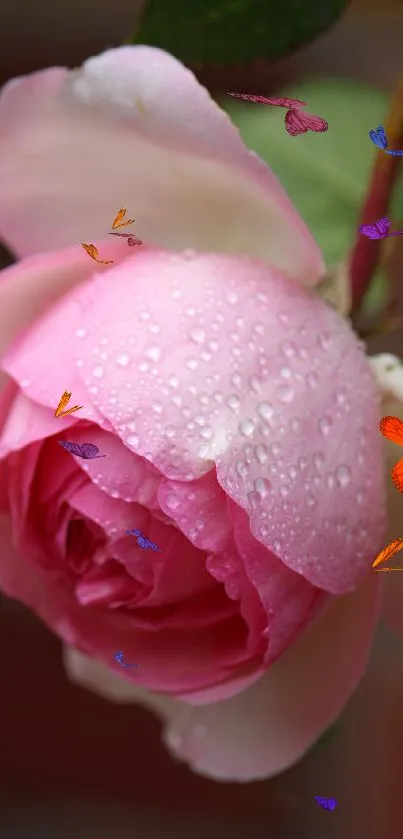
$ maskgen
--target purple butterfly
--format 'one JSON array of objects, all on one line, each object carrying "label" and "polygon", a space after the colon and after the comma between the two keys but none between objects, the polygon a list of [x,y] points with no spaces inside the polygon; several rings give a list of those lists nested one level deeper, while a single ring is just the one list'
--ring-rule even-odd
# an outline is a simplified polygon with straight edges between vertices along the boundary
[{"label": "purple butterfly", "polygon": [[390,219],[387,217],[382,217],[372,224],[362,225],[358,228],[359,232],[368,238],[373,239],[382,239],[388,237],[399,235],[402,235],[403,231],[400,232],[388,233],[391,223]]},{"label": "purple butterfly", "polygon": [[142,535],[141,531],[137,529],[127,530],[126,533],[130,535],[137,535],[137,544],[144,549],[148,549],[151,548],[152,550],[160,552],[160,549],[153,543],[147,539]]},{"label": "purple butterfly", "polygon": [[337,806],[337,801],[333,799],[327,799],[322,797],[316,796],[315,795],[315,799],[317,802],[323,809],[332,810]]},{"label": "purple butterfly", "polygon": [[102,457],[106,457],[106,455],[98,455],[99,449],[97,446],[91,443],[86,443],[80,444],[62,440],[58,441],[61,446],[71,453],[84,459],[94,459]]},{"label": "purple butterfly", "polygon": [[379,148],[386,151],[386,153],[392,156],[403,156],[403,150],[394,150],[388,148],[388,142],[386,133],[384,127],[380,124],[377,129],[369,131],[369,136],[372,142]]}]

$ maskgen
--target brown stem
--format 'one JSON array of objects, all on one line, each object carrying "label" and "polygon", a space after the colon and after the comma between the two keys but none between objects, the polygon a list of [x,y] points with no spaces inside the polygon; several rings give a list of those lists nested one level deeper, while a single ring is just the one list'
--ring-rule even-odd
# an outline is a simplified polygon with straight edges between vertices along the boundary
[{"label": "brown stem", "polygon": [[[390,156],[385,154],[383,150],[378,149],[369,186],[361,212],[359,224],[373,223],[375,219],[379,218],[386,214],[397,177],[400,158]],[[349,271],[351,280],[352,304],[353,314],[357,314],[361,301],[367,290],[379,260],[383,240],[370,240],[363,236],[357,231],[355,243],[350,259]],[[403,80],[398,85],[392,99],[386,125],[386,130],[389,147],[398,148],[403,144]]]}]

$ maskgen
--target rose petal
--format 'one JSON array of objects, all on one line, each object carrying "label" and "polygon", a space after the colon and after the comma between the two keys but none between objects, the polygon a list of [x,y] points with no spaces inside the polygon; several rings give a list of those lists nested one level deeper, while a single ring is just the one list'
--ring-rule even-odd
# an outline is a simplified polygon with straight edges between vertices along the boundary
[{"label": "rose petal", "polygon": [[91,242],[105,235],[119,207],[124,206],[136,219],[135,233],[142,240],[162,247],[251,254],[279,267],[303,284],[314,285],[324,269],[318,248],[274,175],[256,155],[245,148],[234,125],[189,71],[174,58],[158,48],[125,46],[88,60],[82,68],[69,74],[57,67],[6,84],[0,102],[0,231],[7,244],[21,255],[48,250],[82,241]]},{"label": "rose petal", "polygon": [[365,672],[379,610],[378,584],[373,575],[369,575],[354,593],[336,599],[326,615],[310,627],[258,682],[229,700],[196,707],[148,692],[118,680],[98,664],[71,650],[65,651],[65,662],[71,679],[117,702],[138,702],[159,715],[167,725],[164,740],[173,753],[200,774],[219,780],[244,782],[270,777],[284,771],[296,762],[329,725],[335,721]]}]

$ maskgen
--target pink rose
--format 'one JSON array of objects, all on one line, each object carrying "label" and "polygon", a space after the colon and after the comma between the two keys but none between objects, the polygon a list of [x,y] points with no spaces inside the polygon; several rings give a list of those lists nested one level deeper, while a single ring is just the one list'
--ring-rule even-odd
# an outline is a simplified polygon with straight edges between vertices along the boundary
[{"label": "pink rose", "polygon": [[[139,701],[155,709],[167,722],[166,739],[172,749],[200,772],[217,778],[247,780],[272,775],[290,766],[339,714],[365,669],[379,608],[379,575],[367,573],[385,531],[385,502],[379,393],[368,361],[349,325],[311,291],[323,275],[323,263],[315,243],[273,174],[242,142],[234,126],[187,69],[160,49],[125,47],[104,53],[73,73],[56,67],[7,84],[0,100],[0,235],[22,260],[1,273],[0,300],[2,354],[1,457],[2,542],[0,587],[32,608],[69,646],[66,655],[71,676],[120,701]],[[147,244],[133,253],[124,240],[106,234],[120,206],[136,219],[135,234]],[[95,443],[106,457],[89,462],[76,458],[58,446],[59,439]],[[64,390],[82,410],[60,419],[53,414]],[[125,530],[138,527],[161,551],[143,551]],[[96,265],[79,242],[95,243],[102,259],[114,259],[113,266]],[[118,648],[139,669],[123,670],[113,659]]]}]

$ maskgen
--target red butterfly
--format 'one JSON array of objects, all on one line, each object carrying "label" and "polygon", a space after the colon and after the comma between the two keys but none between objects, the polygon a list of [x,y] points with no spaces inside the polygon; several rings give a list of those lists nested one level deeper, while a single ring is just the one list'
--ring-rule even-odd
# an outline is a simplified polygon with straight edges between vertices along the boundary
[{"label": "red butterfly", "polygon": [[287,132],[292,136],[296,136],[300,134],[306,133],[310,130],[314,132],[324,132],[328,130],[328,124],[324,119],[319,116],[303,112],[298,109],[290,109],[285,116],[285,124]]},{"label": "red butterfly", "polygon": [[[394,416],[386,416],[382,418],[379,428],[381,432],[386,438],[399,445],[403,446],[403,422],[398,418]],[[391,477],[397,489],[403,493],[403,458],[401,458],[391,470]]]}]

